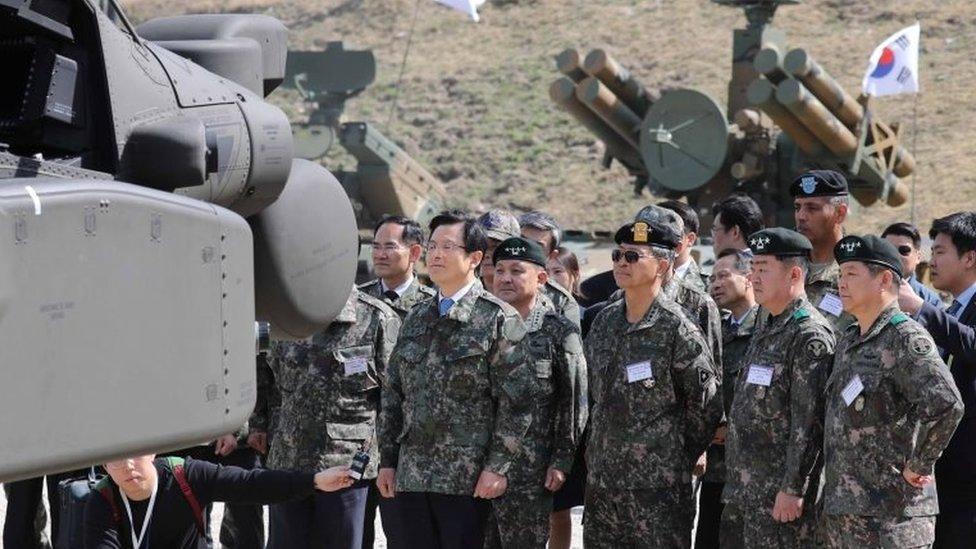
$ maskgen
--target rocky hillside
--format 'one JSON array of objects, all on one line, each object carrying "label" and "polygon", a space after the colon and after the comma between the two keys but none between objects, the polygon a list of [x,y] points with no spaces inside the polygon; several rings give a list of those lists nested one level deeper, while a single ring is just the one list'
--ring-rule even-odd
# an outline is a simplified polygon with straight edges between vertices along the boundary
[{"label": "rocky hillside", "polygon": [[[730,62],[731,30],[746,23],[740,10],[718,6],[708,0],[490,0],[482,9],[482,21],[478,25],[430,0],[168,0],[128,0],[127,9],[137,21],[169,14],[230,11],[267,13],[282,19],[293,32],[290,46],[309,50],[340,39],[355,47],[373,48],[379,60],[378,83],[349,104],[347,119],[367,119],[377,124],[444,181],[458,202],[477,208],[495,205],[521,210],[540,207],[558,215],[567,227],[606,228],[622,221],[649,198],[634,198],[627,174],[618,167],[606,172],[598,166],[603,150],[590,134],[549,103],[547,89],[556,74],[551,56],[566,47],[605,47],[648,86],[694,87],[707,92],[724,105]],[[876,104],[883,119],[902,122],[909,149],[914,141],[918,161],[916,217],[924,227],[933,217],[963,208],[976,209],[976,163],[970,158],[976,141],[976,58],[976,14],[970,0],[906,0],[896,3],[853,0],[804,0],[800,5],[781,8],[775,21],[794,45],[805,47],[850,92],[856,95],[871,49],[891,33],[918,20],[922,23],[921,95],[886,98]],[[897,209],[880,207],[856,213],[853,230],[878,230],[891,220],[909,218],[909,206]],[[391,110],[401,62],[415,16],[416,25],[395,110]],[[297,97],[278,91],[272,99],[298,119],[302,116]],[[912,113],[917,106],[917,131],[912,135]]]}]

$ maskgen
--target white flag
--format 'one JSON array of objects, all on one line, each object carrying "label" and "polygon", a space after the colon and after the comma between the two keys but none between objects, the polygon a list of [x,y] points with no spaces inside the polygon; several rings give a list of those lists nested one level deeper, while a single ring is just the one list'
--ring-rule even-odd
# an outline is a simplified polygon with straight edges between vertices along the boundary
[{"label": "white flag", "polygon": [[467,14],[477,23],[480,19],[477,10],[477,8],[484,4],[486,0],[436,0],[437,2]]},{"label": "white flag", "polygon": [[874,96],[892,95],[906,93],[917,93],[919,89],[918,70],[920,24],[917,23],[892,35],[876,48],[871,56],[868,68],[863,80],[862,87],[864,93]]}]

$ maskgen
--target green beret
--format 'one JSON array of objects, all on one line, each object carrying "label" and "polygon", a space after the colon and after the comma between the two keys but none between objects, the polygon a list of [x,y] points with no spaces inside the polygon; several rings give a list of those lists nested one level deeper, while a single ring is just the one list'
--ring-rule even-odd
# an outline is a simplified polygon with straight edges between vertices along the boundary
[{"label": "green beret", "polygon": [[834,256],[839,265],[851,261],[857,261],[879,265],[890,269],[901,277],[903,266],[901,262],[900,255],[896,247],[885,239],[872,235],[859,236],[849,235],[840,240],[834,248]]},{"label": "green beret", "polygon": [[492,261],[496,264],[501,261],[506,260],[517,260],[533,263],[542,267],[546,267],[547,259],[546,255],[541,245],[535,241],[519,237],[513,237],[502,241],[493,253]]},{"label": "green beret", "polygon": [[615,235],[615,243],[620,244],[627,244],[653,246],[672,250],[676,248],[681,237],[673,232],[669,226],[656,222],[648,222],[639,220],[625,225],[619,228]]},{"label": "green beret", "polygon": [[502,241],[511,237],[518,237],[521,233],[520,226],[516,217],[512,214],[504,210],[492,209],[477,218],[476,222],[483,227],[488,237],[495,240]]},{"label": "green beret", "polygon": [[634,221],[640,221],[657,226],[662,231],[669,233],[668,239],[673,238],[676,243],[680,241],[684,233],[684,224],[682,219],[675,211],[656,205],[650,205],[641,209],[635,217]]},{"label": "green beret", "polygon": [[750,235],[748,241],[749,247],[754,255],[793,256],[809,257],[812,250],[812,244],[806,237],[796,231],[779,227],[760,230]]},{"label": "green beret", "polygon": [[795,198],[831,196],[845,196],[849,194],[847,179],[841,173],[830,170],[813,170],[805,173],[795,179],[791,186],[791,195]]}]

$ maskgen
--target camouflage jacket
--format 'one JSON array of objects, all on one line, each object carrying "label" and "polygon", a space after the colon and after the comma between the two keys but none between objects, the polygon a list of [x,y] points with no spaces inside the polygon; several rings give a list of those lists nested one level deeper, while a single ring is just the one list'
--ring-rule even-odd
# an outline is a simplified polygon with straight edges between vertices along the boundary
[{"label": "camouflage jacket", "polygon": [[534,381],[533,394],[534,408],[532,425],[524,442],[525,453],[513,464],[509,476],[509,490],[535,490],[543,488],[547,468],[552,467],[568,474],[572,468],[575,452],[586,424],[588,403],[586,364],[578,328],[562,315],[555,311],[548,299],[540,295],[525,322],[526,336],[517,344],[515,357],[529,370],[529,377]]},{"label": "camouflage jacket", "polygon": [[484,290],[480,282],[475,280],[473,287],[441,318],[439,314],[437,296],[419,303],[406,316],[390,365],[383,396],[379,433],[381,467],[396,467],[396,490],[471,495],[482,469],[505,475],[522,450],[522,443],[532,421],[532,392],[537,383],[515,359],[514,348],[524,335],[524,325],[515,309]]},{"label": "camouflage jacket", "polygon": [[[737,374],[742,368],[748,346],[755,328],[759,309],[757,305],[749,310],[745,315],[740,324],[734,325],[731,313],[724,318],[722,324],[723,346],[722,352],[723,368],[722,399],[726,416],[730,415]],[[708,446],[706,471],[701,480],[709,482],[725,483],[726,479],[725,454],[725,445],[712,444]]]},{"label": "camouflage jacket", "polygon": [[632,325],[626,320],[625,299],[610,303],[596,318],[585,342],[591,400],[590,435],[585,454],[589,473],[588,485],[600,488],[632,490],[673,486],[690,480],[693,464],[710,442],[722,415],[722,403],[713,363],[701,332],[687,317],[682,308],[661,293],[641,320]]},{"label": "camouflage jacket", "polygon": [[701,271],[700,267],[694,258],[690,258],[688,268],[680,278],[683,282],[692,288],[700,292],[705,293],[707,292],[707,285]]},{"label": "camouflage jacket", "polygon": [[[848,313],[841,310],[841,304],[839,299],[838,284],[840,271],[839,265],[834,261],[821,264],[811,262],[805,283],[805,289],[808,301],[815,307],[830,321],[836,336],[840,336],[848,326],[856,323],[855,318]],[[824,301],[828,293],[833,296]]]},{"label": "camouflage jacket", "polygon": [[579,304],[570,292],[555,282],[547,281],[542,290],[544,295],[549,299],[556,311],[564,316],[574,324],[578,329],[581,324],[581,312]]},{"label": "camouflage jacket", "polygon": [[332,466],[347,465],[364,442],[369,444],[371,457],[366,477],[376,477],[378,457],[375,428],[379,407],[381,382],[398,334],[400,321],[396,314],[383,303],[354,289],[338,317],[324,330],[307,339],[296,342],[275,342],[259,377],[258,392],[271,395],[260,398],[262,406],[256,407],[253,416],[259,425],[270,426],[271,443],[267,460],[269,468],[313,471]]},{"label": "camouflage jacket", "polygon": [[839,341],[832,374],[827,382],[825,432],[825,512],[829,514],[848,514],[872,516],[930,516],[939,513],[934,484],[922,490],[910,486],[901,475],[904,466],[919,474],[932,474],[935,461],[948,443],[963,413],[963,404],[950,372],[941,359],[930,335],[892,303],[885,309],[863,337],[858,325],[850,326]]},{"label": "camouflage jacket", "polygon": [[373,297],[381,300],[389,306],[400,316],[401,320],[405,318],[410,309],[416,304],[432,297],[436,295],[436,291],[422,284],[416,276],[405,292],[396,300],[391,300],[385,296],[382,283],[379,278],[363,284],[358,287],[361,291]]},{"label": "camouflage jacket", "polygon": [[722,499],[742,506],[772,508],[777,492],[803,497],[808,487],[819,485],[819,467],[815,467],[822,445],[823,390],[831,365],[835,344],[829,321],[816,311],[804,297],[791,302],[783,312],[776,316],[768,315],[756,328],[735,381],[734,397],[729,417],[726,451],[727,480]]},{"label": "camouflage jacket", "polygon": [[[675,276],[663,287],[663,293],[673,300],[686,311],[692,321],[701,329],[712,355],[713,363],[717,366],[722,365],[722,339],[721,314],[717,306],[710,296],[688,284]],[[721,368],[717,367],[718,373],[721,376]]]}]

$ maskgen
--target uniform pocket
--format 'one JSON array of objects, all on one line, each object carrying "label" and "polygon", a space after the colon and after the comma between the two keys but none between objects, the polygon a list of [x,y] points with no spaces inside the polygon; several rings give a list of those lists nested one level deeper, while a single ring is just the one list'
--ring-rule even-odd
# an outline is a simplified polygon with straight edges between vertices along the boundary
[{"label": "uniform pocket", "polygon": [[343,392],[347,394],[356,394],[365,392],[379,387],[379,381],[376,377],[374,353],[372,346],[366,345],[333,350],[333,357],[337,364],[341,381],[340,386]]},{"label": "uniform pocket", "polygon": [[354,424],[331,422],[326,422],[326,431],[329,437],[334,440],[341,440],[364,441],[372,438],[374,429],[373,424],[363,423]]}]

